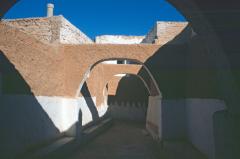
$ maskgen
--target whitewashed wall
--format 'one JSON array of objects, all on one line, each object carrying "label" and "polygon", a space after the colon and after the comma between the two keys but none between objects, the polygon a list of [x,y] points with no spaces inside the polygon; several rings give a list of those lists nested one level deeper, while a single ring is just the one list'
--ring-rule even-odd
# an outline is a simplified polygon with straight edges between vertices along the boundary
[{"label": "whitewashed wall", "polygon": [[162,139],[162,105],[162,101],[160,96],[149,96],[148,103],[147,115],[146,120],[146,128],[153,137],[157,139]]},{"label": "whitewashed wall", "polygon": [[121,120],[125,120],[139,122],[143,122],[143,124],[146,120],[147,107],[147,103],[133,102],[114,102],[109,104],[109,108],[112,118]]},{"label": "whitewashed wall", "polygon": [[195,147],[206,155],[210,159],[215,159],[215,148],[214,141],[213,120],[213,114],[218,111],[226,109],[226,107],[224,101],[213,99],[187,99],[186,102],[186,109],[187,129],[188,138]]},{"label": "whitewashed wall", "polygon": [[226,109],[225,102],[220,100],[214,99],[209,99],[187,98],[189,99],[167,100],[163,100],[162,103],[163,139],[179,139],[185,138],[197,148],[201,152],[206,155],[210,159],[215,159],[214,131],[213,130],[213,114],[218,111]]},{"label": "whitewashed wall", "polygon": [[146,36],[132,36],[116,35],[104,35],[100,36],[97,36],[95,40],[95,43],[100,44],[140,44],[145,37]]},{"label": "whitewashed wall", "polygon": [[187,135],[186,126],[186,108],[185,103],[186,103],[184,99],[168,99],[170,100],[163,99],[162,102],[162,134],[162,138],[166,140],[171,139],[185,139]]},{"label": "whitewashed wall", "polygon": [[[60,132],[64,132],[68,130],[71,126],[78,122],[79,115],[79,111],[81,111],[82,117],[82,126],[83,126],[93,121],[93,119],[92,114],[88,105],[86,101],[86,99],[91,97],[84,98],[80,97],[76,99],[65,98],[57,97],[47,97],[39,96],[41,97],[37,97],[37,99],[42,107],[49,116],[55,125],[60,131]],[[106,113],[108,106],[106,105],[102,105],[101,107],[97,107],[96,109],[99,116],[100,117],[101,117]],[[96,104],[96,97],[92,97],[92,101]]]},{"label": "whitewashed wall", "polygon": [[[71,135],[74,135],[74,125],[78,122],[80,109],[82,116],[82,125],[85,125],[93,120],[92,114],[84,98],[80,98],[74,99],[58,97],[48,97],[40,96],[36,97],[28,95],[2,95],[0,99],[0,122],[1,126],[0,139],[0,153],[4,156],[15,155],[38,143],[42,143],[59,137],[63,133],[67,132]],[[223,101],[215,99],[195,99],[169,100],[163,100],[161,102],[153,97],[149,101],[146,120],[158,126],[158,137],[165,139],[167,135],[167,139],[180,137],[180,138],[185,136],[193,145],[210,159],[214,159],[215,150],[213,130],[213,114],[217,111],[225,109],[226,107]],[[123,116],[128,117],[139,111],[139,116],[135,118],[142,118],[145,110],[135,105],[136,109],[129,104],[126,103],[126,107],[113,106],[115,113],[120,112]],[[100,117],[104,115],[108,110],[108,106],[104,104],[96,110]],[[95,104],[95,96],[91,99]],[[71,128],[71,133],[68,132]]]},{"label": "whitewashed wall", "polygon": [[[0,137],[1,144],[0,145],[0,156],[6,158],[10,158],[29,149],[32,146],[43,143],[48,142],[57,138],[64,134],[75,135],[74,129],[79,117],[79,112],[81,109],[82,119],[82,125],[86,125],[88,123],[92,121],[92,113],[87,105],[86,101],[83,97],[75,99],[64,98],[60,97],[51,97],[39,96],[35,97],[30,95],[2,95],[0,99],[0,122],[1,126]],[[107,105],[103,105],[96,110],[100,118],[106,113],[107,109]],[[91,99],[95,102],[95,96]],[[71,130],[70,133],[67,131]]]}]

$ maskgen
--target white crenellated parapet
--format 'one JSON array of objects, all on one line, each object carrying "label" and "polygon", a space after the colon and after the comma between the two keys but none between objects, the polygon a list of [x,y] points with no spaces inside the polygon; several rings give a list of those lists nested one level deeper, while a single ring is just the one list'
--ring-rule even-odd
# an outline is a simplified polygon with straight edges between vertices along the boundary
[{"label": "white crenellated parapet", "polygon": [[111,115],[112,118],[119,120],[137,121],[138,122],[145,122],[147,107],[140,102],[127,101],[115,102],[117,101],[110,103],[110,107],[109,108]]},{"label": "white crenellated parapet", "polygon": [[162,97],[160,96],[149,96],[148,107],[147,111],[146,128],[155,140],[156,139],[160,139],[161,141],[162,135],[162,104],[161,106]]}]

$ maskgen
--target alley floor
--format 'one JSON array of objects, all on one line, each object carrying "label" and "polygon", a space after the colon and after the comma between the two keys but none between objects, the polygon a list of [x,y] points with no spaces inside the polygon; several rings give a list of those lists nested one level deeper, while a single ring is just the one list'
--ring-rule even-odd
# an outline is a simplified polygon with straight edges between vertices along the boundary
[{"label": "alley floor", "polygon": [[92,141],[76,152],[72,153],[73,154],[67,158],[70,159],[205,159],[205,157],[200,154],[189,146],[180,142],[175,143],[169,142],[171,143],[166,143],[166,150],[160,150],[160,146],[153,141],[151,137],[147,135],[143,125],[134,123],[120,122],[115,122],[113,126],[108,130],[97,137]]}]

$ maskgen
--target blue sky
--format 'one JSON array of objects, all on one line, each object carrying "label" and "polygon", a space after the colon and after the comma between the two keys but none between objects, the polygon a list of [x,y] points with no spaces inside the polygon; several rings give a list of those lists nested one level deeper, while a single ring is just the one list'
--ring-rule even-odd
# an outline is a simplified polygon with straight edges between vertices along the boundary
[{"label": "blue sky", "polygon": [[152,28],[154,24],[157,20],[162,21],[185,21],[184,17],[172,6],[164,0],[20,0],[5,16],[4,18],[9,19],[14,18],[37,17],[41,17],[46,16],[46,4],[50,2],[54,3],[55,7],[54,12],[55,15],[62,15],[67,19],[94,40],[94,36],[107,34],[116,35],[144,35]]}]

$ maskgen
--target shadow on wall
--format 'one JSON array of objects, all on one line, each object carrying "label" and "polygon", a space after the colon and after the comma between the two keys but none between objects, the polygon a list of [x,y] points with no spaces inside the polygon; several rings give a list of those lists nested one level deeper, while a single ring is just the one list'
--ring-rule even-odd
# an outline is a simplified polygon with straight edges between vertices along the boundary
[{"label": "shadow on wall", "polygon": [[108,99],[108,103],[119,102],[117,103],[126,102],[124,103],[129,102],[135,103],[139,102],[144,103],[148,103],[148,98],[149,94],[147,89],[143,83],[137,76],[131,75],[126,75],[128,76],[124,76],[119,82],[115,97],[114,95],[110,95]]},{"label": "shadow on wall", "polygon": [[[185,139],[200,151],[210,158],[214,158],[215,154],[216,142],[214,138],[214,130],[217,128],[213,128],[214,123],[213,118],[214,113],[220,110],[226,109],[223,96],[220,91],[216,74],[217,70],[215,64],[216,59],[213,52],[209,51],[208,47],[204,42],[204,37],[201,35],[191,34],[185,29],[180,34],[163,46],[152,56],[144,63],[152,73],[160,89],[163,96],[162,103],[162,132],[164,140]],[[140,69],[139,74],[144,70]]]},{"label": "shadow on wall", "polygon": [[[80,104],[81,104],[78,113],[78,121],[71,126],[65,133],[68,136],[76,137],[76,139],[81,139],[82,130],[98,123],[100,119],[98,112],[97,107],[92,97],[87,84],[85,81],[84,83],[81,90],[80,90],[85,102],[84,103],[80,102],[77,103]],[[88,120],[87,123],[85,123],[83,118],[86,118]],[[88,114],[84,111],[89,110],[89,113],[91,114]],[[90,115],[93,118],[91,119],[90,120]],[[80,110],[83,109],[85,110]],[[86,117],[87,116],[89,117]]]},{"label": "shadow on wall", "polygon": [[82,96],[83,94],[84,100],[85,100],[88,107],[92,115],[93,122],[98,121],[99,117],[98,110],[97,112],[97,107],[92,98],[91,95],[90,91],[89,91],[87,83],[85,82],[83,85],[82,89],[81,90]]},{"label": "shadow on wall", "polygon": [[[220,98],[216,82],[215,71],[213,61],[213,59],[205,53],[209,51],[207,49],[200,41],[202,40],[200,35],[195,35],[192,31],[190,26],[187,26],[183,31],[172,40],[166,44],[162,46],[159,50],[144,63],[149,69],[153,75],[156,80],[163,95],[163,99],[171,99],[194,98]],[[138,74],[142,74],[145,69],[141,69]]]},{"label": "shadow on wall", "polygon": [[103,120],[108,117],[108,114],[104,114],[104,115],[100,117],[98,112],[97,107],[92,97],[87,84],[85,81],[81,89],[81,91],[82,97],[79,99],[83,98],[84,99],[84,103],[82,100],[78,101],[79,106],[78,115],[78,121],[71,125],[69,129],[65,131],[65,133],[67,136],[76,137],[77,140],[81,140],[82,132],[83,130],[88,128],[99,123],[102,119]]},{"label": "shadow on wall", "polygon": [[82,131],[84,127],[83,126],[83,114],[80,108],[78,112],[78,117],[77,122],[76,122],[73,124],[64,132],[65,136],[73,137],[78,141],[80,141],[82,138],[81,139],[82,135]]},{"label": "shadow on wall", "polygon": [[112,117],[116,119],[123,120],[128,120],[141,122],[145,122],[146,120],[146,115],[148,102],[148,98],[149,94],[147,89],[143,83],[137,76],[131,75],[127,75],[120,80],[118,86],[116,93],[116,95],[109,95],[108,98],[108,104],[110,108],[110,112]]},{"label": "shadow on wall", "polygon": [[15,68],[13,64],[12,65],[2,51],[0,51],[0,79],[1,77],[0,83],[2,87],[0,87],[0,121],[1,125],[0,138],[0,158],[5,158],[5,159],[14,157],[27,151],[35,148],[40,145],[55,139],[61,135],[59,131],[34,96],[25,80],[23,78]]}]

